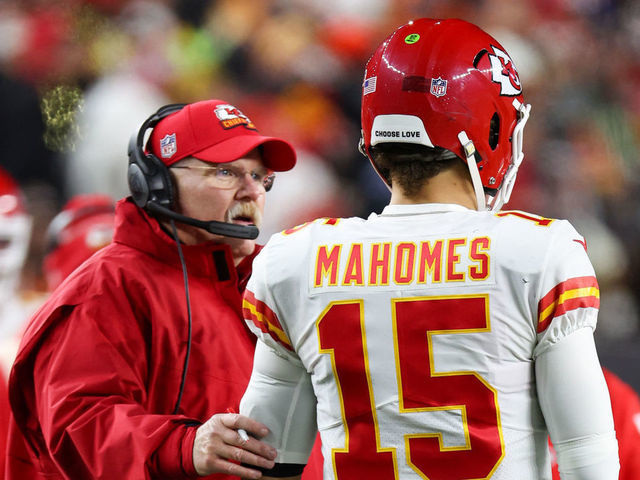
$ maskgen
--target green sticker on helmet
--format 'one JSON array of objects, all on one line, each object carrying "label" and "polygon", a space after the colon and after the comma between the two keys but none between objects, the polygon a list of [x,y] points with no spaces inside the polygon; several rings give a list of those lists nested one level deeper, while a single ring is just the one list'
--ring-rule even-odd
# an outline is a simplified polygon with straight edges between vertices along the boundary
[{"label": "green sticker on helmet", "polygon": [[412,34],[407,35],[404,40],[406,44],[413,44],[419,41],[420,37],[420,35],[416,33],[412,33]]}]

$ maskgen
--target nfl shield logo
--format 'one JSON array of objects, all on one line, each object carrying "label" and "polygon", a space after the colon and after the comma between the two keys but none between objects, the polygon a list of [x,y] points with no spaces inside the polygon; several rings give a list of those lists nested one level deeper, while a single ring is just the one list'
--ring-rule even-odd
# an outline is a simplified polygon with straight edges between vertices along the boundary
[{"label": "nfl shield logo", "polygon": [[169,158],[175,154],[177,150],[176,141],[176,137],[175,133],[166,136],[160,140],[160,144],[161,156],[164,158]]},{"label": "nfl shield logo", "polygon": [[431,78],[431,84],[430,93],[437,97],[445,96],[447,87],[447,81],[442,79],[441,77],[436,78]]}]

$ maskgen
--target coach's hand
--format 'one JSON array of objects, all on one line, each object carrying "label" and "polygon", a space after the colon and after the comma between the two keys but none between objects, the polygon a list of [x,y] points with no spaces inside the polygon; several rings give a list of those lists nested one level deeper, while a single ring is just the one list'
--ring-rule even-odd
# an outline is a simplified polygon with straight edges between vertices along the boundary
[{"label": "coach's hand", "polygon": [[[214,415],[197,429],[193,449],[193,459],[195,470],[199,475],[204,476],[216,473],[223,473],[244,478],[257,479],[261,477],[261,472],[241,465],[253,465],[268,469],[272,468],[277,454],[277,450],[253,437],[261,438],[268,433],[268,428],[261,423],[242,415],[231,413]],[[238,429],[243,429],[250,434],[248,440],[238,433]]]}]

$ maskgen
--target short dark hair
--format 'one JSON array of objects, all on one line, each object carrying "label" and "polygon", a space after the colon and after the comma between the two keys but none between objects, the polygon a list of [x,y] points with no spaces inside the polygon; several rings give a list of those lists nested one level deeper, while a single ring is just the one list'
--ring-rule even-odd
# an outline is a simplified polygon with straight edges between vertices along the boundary
[{"label": "short dark hair", "polygon": [[456,161],[462,161],[457,155],[450,151],[440,147],[428,147],[423,145],[404,143],[391,143],[382,143],[371,147],[370,152],[373,163],[380,174],[390,186],[395,182],[402,188],[406,195],[411,196],[416,194],[427,180],[452,167]]}]

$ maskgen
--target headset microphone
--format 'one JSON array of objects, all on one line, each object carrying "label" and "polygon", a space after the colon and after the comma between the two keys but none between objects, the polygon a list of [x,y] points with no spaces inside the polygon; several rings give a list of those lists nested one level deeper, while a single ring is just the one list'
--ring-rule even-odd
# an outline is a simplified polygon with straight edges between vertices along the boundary
[{"label": "headset microphone", "polygon": [[146,206],[149,211],[172,219],[178,222],[198,227],[203,229],[211,233],[230,237],[253,240],[259,235],[259,231],[257,227],[250,225],[239,225],[217,221],[204,221],[182,215],[174,211],[164,207],[155,202],[148,202]]}]

